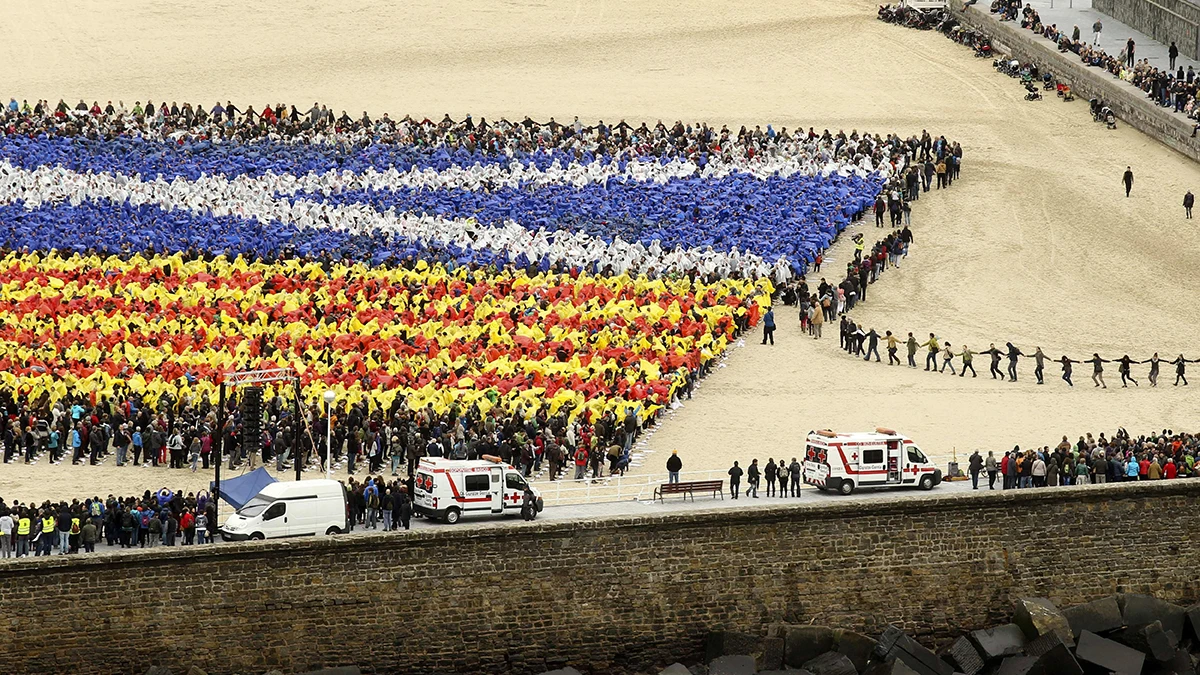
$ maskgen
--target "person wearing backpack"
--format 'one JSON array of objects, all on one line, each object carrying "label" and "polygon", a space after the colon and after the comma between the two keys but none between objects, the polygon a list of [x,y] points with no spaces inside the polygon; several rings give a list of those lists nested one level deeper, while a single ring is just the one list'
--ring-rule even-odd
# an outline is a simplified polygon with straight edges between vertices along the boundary
[{"label": "person wearing backpack", "polygon": [[366,509],[366,528],[377,529],[377,521],[379,508],[380,504],[378,492],[378,488],[370,481],[365,491]]},{"label": "person wearing backpack", "polygon": [[135,513],[131,510],[123,510],[120,516],[120,540],[122,548],[129,548],[136,543],[137,522],[135,519]]},{"label": "person wearing backpack", "polygon": [[154,517],[148,510],[143,512],[143,521],[146,525],[147,530],[146,539],[147,539],[146,546],[151,549],[162,543],[163,525],[162,520],[158,517]]}]

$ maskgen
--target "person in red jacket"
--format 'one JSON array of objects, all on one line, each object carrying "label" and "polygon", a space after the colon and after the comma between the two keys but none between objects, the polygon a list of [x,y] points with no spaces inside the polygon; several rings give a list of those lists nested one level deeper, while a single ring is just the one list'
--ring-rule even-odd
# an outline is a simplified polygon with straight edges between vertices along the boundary
[{"label": "person in red jacket", "polygon": [[195,534],[196,530],[195,523],[195,517],[191,508],[187,508],[181,516],[179,526],[184,535],[184,545],[193,545],[195,541]]},{"label": "person in red jacket", "polygon": [[1178,474],[1178,470],[1173,458],[1168,458],[1164,467],[1163,468],[1164,477],[1167,479],[1175,479]]}]

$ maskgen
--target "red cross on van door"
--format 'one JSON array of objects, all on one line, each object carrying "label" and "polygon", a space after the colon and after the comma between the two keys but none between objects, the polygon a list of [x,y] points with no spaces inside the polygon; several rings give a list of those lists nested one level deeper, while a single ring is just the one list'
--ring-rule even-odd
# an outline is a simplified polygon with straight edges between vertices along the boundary
[{"label": "red cross on van door", "polygon": [[859,453],[856,452],[852,453],[851,458],[853,461],[857,461],[858,459],[858,454]]}]

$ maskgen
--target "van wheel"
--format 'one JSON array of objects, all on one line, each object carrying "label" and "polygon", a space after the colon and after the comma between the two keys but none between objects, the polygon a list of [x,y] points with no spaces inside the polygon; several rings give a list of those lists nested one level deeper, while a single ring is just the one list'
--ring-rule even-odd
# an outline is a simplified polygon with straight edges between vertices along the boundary
[{"label": "van wheel", "polygon": [[932,489],[934,487],[934,483],[932,475],[926,474],[920,479],[919,486],[920,488],[927,491]]},{"label": "van wheel", "polygon": [[843,495],[851,495],[854,489],[854,484],[852,480],[847,479],[842,481],[839,487],[839,492]]},{"label": "van wheel", "polygon": [[456,524],[460,519],[460,510],[456,507],[451,507],[445,512],[444,519],[447,524]]},{"label": "van wheel", "polygon": [[335,526],[330,526],[327,530],[325,534],[330,535],[341,534],[341,529]]},{"label": "van wheel", "polygon": [[251,540],[263,540],[265,536],[261,533],[255,532],[257,533],[253,533],[250,537]]}]

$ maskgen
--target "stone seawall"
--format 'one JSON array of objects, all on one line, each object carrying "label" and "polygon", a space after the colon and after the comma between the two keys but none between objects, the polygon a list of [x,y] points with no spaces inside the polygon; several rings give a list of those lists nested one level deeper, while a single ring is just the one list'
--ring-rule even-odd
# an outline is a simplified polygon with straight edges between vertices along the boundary
[{"label": "stone seawall", "polygon": [[1181,480],[1090,487],[974,493],[876,502],[868,495],[844,500],[831,496],[743,511],[703,511],[570,522],[505,523],[382,534],[151,550],[126,554],[23,559],[0,564],[0,647],[6,673],[142,673],[149,665],[199,666],[211,674],[301,671],[321,665],[357,664],[367,672],[473,673],[530,672],[570,663],[586,673],[620,673],[703,655],[703,638],[712,628],[758,632],[771,622],[813,623],[876,632],[891,621],[933,646],[962,631],[1006,621],[1016,596],[1046,595],[1064,607],[1116,592],[1144,592],[1184,604],[1197,600],[1194,570],[1200,555],[1200,536],[1193,517],[1200,481]]},{"label": "stone seawall", "polygon": [[[1043,70],[1049,70],[1060,80],[1069,83],[1076,95],[1084,100],[1099,98],[1111,107],[1120,120],[1194,160],[1200,161],[1200,139],[1191,137],[1192,125],[1185,117],[1151,103],[1144,92],[1098,68],[1086,66],[1072,52],[1060,53],[1053,43],[1011,22],[1000,22],[977,5],[963,9],[961,0],[953,0],[950,11],[959,21],[988,35],[997,49],[1023,62],[1032,62]],[[1051,104],[1058,102],[1054,96],[1042,103]]]},{"label": "stone seawall", "polygon": [[1200,5],[1184,0],[1093,0],[1092,8],[1109,16],[1151,37],[1165,46],[1174,40],[1182,55],[1200,60]]}]

